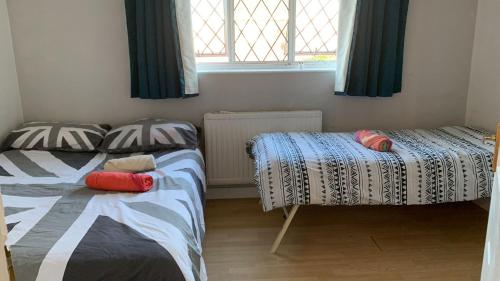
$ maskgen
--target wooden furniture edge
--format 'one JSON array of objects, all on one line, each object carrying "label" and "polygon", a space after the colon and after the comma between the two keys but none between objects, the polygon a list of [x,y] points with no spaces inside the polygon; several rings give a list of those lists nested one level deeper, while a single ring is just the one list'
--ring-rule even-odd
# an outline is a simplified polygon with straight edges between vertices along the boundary
[{"label": "wooden furniture edge", "polygon": [[[8,261],[9,259],[7,251],[1,252],[1,248],[0,251],[0,280],[7,280],[14,281],[13,278],[12,274],[9,270],[9,263]],[[7,229],[5,221],[4,211],[2,198],[0,192],[0,243],[3,247],[5,250],[5,244],[7,237]]]},{"label": "wooden furniture edge", "polygon": [[494,157],[493,166],[493,168],[496,172],[498,165],[499,152],[500,142],[500,121],[497,125],[496,137],[496,141]]}]

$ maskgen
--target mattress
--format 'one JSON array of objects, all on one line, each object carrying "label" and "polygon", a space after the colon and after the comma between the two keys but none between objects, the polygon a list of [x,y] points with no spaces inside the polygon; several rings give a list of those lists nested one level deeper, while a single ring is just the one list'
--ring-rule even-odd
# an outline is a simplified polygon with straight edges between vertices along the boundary
[{"label": "mattress", "polygon": [[202,253],[202,245],[205,229],[203,210],[205,191],[204,162],[200,150],[180,150],[155,153],[158,169],[148,173],[154,177],[155,185],[151,191],[141,194],[106,192],[87,189],[83,184],[85,176],[91,171],[101,169],[106,160],[130,155],[110,155],[98,153],[80,153],[12,150],[0,154],[0,184],[6,215],[6,223],[9,230],[6,245],[12,256],[16,281],[97,280],[143,280],[207,280]]},{"label": "mattress", "polygon": [[392,152],[387,153],[374,151],[366,148],[355,141],[354,133],[268,133],[259,135],[248,142],[249,154],[255,161],[255,181],[261,196],[264,211],[292,205],[398,205],[429,204],[473,200],[490,196],[493,179],[492,161],[494,144],[484,144],[482,138],[490,132],[472,128],[455,126],[426,130],[405,130],[377,131],[390,137],[394,143]]}]

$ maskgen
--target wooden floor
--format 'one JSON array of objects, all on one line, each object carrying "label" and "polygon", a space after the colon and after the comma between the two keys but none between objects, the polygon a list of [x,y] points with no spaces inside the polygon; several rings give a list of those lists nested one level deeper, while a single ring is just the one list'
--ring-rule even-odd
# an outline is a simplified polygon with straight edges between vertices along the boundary
[{"label": "wooden floor", "polygon": [[487,220],[487,212],[472,203],[461,203],[427,206],[387,207],[304,207],[300,209],[276,256],[269,254],[270,247],[284,220],[280,211],[263,213],[257,199],[240,199],[238,200],[211,200],[207,202],[206,215],[207,231],[204,254],[210,281],[245,280],[290,281],[351,280],[361,281],[424,280],[454,281],[467,280],[479,280]]}]

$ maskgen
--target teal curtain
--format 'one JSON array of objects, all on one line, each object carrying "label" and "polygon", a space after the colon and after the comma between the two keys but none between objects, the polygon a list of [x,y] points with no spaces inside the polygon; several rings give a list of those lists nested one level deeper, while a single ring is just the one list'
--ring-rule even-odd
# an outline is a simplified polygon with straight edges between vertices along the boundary
[{"label": "teal curtain", "polygon": [[125,0],[128,34],[131,75],[131,94],[132,98],[153,99],[183,98],[194,94],[186,95],[181,45],[178,32],[176,9],[176,0]]},{"label": "teal curtain", "polygon": [[395,93],[401,92],[405,31],[409,0],[358,0],[354,22],[353,34],[349,57],[345,87],[343,91],[336,91],[336,95],[379,97],[391,97]]}]

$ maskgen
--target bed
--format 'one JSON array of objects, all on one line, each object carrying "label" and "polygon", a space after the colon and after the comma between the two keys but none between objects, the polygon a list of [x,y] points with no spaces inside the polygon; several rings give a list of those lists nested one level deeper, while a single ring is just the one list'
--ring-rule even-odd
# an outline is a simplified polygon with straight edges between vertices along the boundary
[{"label": "bed", "polygon": [[287,220],[270,252],[275,252],[297,210],[299,205],[403,205],[430,204],[474,200],[489,197],[493,181],[492,163],[494,144],[483,142],[483,137],[490,132],[467,127],[456,126],[425,130],[405,130],[377,131],[390,137],[394,143],[392,152],[384,153],[367,149],[355,141],[354,133],[273,133],[261,134],[248,142],[248,152],[255,162],[255,182],[259,190],[264,211],[294,206],[289,214],[285,208]]},{"label": "bed", "polygon": [[10,150],[0,154],[0,183],[8,231],[6,246],[11,258],[16,281],[97,280],[174,280],[207,280],[202,253],[202,244],[205,228],[203,210],[205,191],[204,160],[199,150],[181,149],[153,153],[158,166],[156,170],[148,173],[154,177],[155,185],[151,191],[139,194],[96,191],[85,187],[84,178],[89,172],[100,169],[108,159],[130,156],[131,154],[78,153],[71,152]]}]

